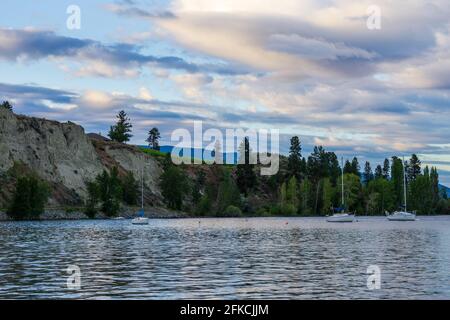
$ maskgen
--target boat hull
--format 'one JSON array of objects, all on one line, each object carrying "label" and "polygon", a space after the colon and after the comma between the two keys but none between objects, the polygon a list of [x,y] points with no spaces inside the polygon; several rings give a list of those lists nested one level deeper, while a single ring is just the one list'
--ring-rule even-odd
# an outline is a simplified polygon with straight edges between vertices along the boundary
[{"label": "boat hull", "polygon": [[139,218],[135,218],[132,220],[132,224],[135,225],[147,225],[149,223],[149,219],[144,217],[137,217]]},{"label": "boat hull", "polygon": [[416,219],[416,215],[411,213],[405,212],[396,212],[392,214],[387,216],[387,219],[390,221],[415,221]]},{"label": "boat hull", "polygon": [[333,215],[327,218],[327,222],[345,223],[349,223],[354,222],[355,218],[355,215],[349,214],[340,214],[336,215]]}]

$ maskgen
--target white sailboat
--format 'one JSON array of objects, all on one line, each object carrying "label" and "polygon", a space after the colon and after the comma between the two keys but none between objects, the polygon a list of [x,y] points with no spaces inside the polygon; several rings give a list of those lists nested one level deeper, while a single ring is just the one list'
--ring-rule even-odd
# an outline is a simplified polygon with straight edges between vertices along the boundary
[{"label": "white sailboat", "polygon": [[143,215],[145,214],[144,207],[144,192],[143,177],[144,173],[142,168],[141,177],[141,209],[139,212],[137,217],[133,218],[132,223],[132,224],[137,225],[146,225],[149,223],[149,219]]},{"label": "white sailboat", "polygon": [[404,168],[403,173],[404,196],[404,211],[397,211],[391,214],[390,215],[387,211],[386,213],[387,219],[390,221],[415,221],[416,219],[416,214],[407,211],[407,200],[406,179],[406,167],[405,162],[403,157],[403,164]]},{"label": "white sailboat", "polygon": [[[345,210],[343,209],[341,213],[337,213],[327,217],[327,222],[353,222],[355,219],[355,214],[343,212]],[[345,208],[344,203],[345,205],[344,192],[344,175],[343,170],[344,166],[343,161],[343,157],[342,160],[342,167],[341,169],[342,173],[341,184],[342,204],[342,208],[343,208]]]}]

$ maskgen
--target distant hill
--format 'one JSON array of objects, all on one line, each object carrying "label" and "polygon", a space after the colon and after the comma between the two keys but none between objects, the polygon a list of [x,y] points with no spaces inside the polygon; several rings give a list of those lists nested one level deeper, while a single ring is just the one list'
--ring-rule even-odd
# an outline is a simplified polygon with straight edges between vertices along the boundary
[{"label": "distant hill", "polygon": [[[202,149],[202,150],[194,148],[190,148],[191,157],[195,158],[197,153],[198,154],[203,154],[200,152],[204,151],[204,160],[207,161],[211,161],[215,159],[212,155],[211,157],[211,152],[210,150]],[[171,153],[174,147],[167,145],[163,145],[165,146],[160,146],[160,150],[158,151],[165,153]],[[237,164],[238,153],[233,153],[235,154],[229,157],[233,159],[233,164]],[[223,155],[224,163],[228,163],[226,160],[228,155],[224,153]],[[150,148],[147,146],[139,146],[145,148]]]},{"label": "distant hill", "polygon": [[450,198],[450,188],[443,185],[439,185],[440,190],[445,190],[448,197]]}]

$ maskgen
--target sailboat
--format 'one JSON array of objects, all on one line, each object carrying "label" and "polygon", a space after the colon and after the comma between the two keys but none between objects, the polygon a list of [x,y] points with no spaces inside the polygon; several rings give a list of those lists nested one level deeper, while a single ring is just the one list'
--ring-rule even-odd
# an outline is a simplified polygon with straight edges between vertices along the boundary
[{"label": "sailboat", "polygon": [[353,222],[355,219],[355,214],[343,212],[345,211],[344,189],[344,175],[343,170],[344,166],[343,161],[343,157],[342,159],[342,165],[341,172],[342,170],[341,186],[342,202],[342,206],[343,207],[339,208],[340,213],[336,213],[332,215],[327,217],[327,222]]},{"label": "sailboat", "polygon": [[416,214],[407,211],[407,200],[406,179],[406,167],[405,162],[403,157],[404,170],[403,171],[404,198],[404,206],[403,204],[404,211],[397,211],[391,214],[390,215],[387,211],[386,213],[387,219],[390,221],[415,221],[416,219]]},{"label": "sailboat", "polygon": [[143,215],[145,215],[144,206],[144,190],[143,177],[144,173],[142,168],[141,177],[141,209],[138,213],[137,217],[133,218],[132,223],[132,224],[137,225],[146,225],[149,223],[149,219],[148,218]]}]

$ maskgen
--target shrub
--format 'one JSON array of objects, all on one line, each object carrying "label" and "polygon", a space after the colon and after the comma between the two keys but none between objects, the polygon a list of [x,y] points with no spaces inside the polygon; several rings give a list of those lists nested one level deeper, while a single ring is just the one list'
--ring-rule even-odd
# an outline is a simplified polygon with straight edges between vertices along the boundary
[{"label": "shrub", "polygon": [[238,207],[231,205],[229,205],[225,210],[223,213],[223,216],[228,217],[238,217],[242,216],[242,212],[241,211]]},{"label": "shrub", "polygon": [[20,220],[38,218],[44,211],[44,207],[47,202],[49,195],[49,189],[46,183],[34,175],[28,175],[19,178],[16,185],[16,189],[13,196],[13,201],[8,209],[7,214],[14,219]]}]

